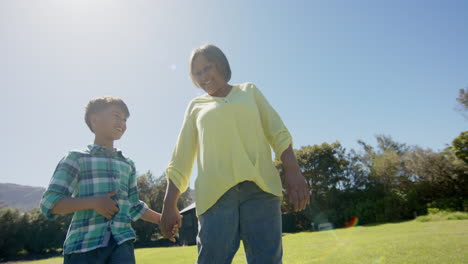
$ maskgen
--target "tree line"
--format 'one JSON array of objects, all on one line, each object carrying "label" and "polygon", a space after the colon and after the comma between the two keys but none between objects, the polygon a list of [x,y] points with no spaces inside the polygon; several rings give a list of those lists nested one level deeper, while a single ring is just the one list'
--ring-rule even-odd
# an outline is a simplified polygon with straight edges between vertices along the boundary
[{"label": "tree line", "polygon": [[[310,187],[311,205],[300,213],[291,213],[297,230],[310,230],[311,223],[332,222],[337,228],[355,224],[357,219],[362,224],[382,223],[412,219],[416,216],[426,214],[430,208],[451,211],[468,211],[468,131],[464,131],[452,141],[452,145],[440,151],[409,145],[395,141],[389,136],[377,135],[375,145],[358,140],[360,149],[348,151],[338,142],[302,147],[294,151],[301,169]],[[23,253],[42,254],[61,248],[71,219],[71,215],[59,216],[56,220],[48,221],[37,208],[23,214],[17,209],[0,206],[0,259]],[[156,177],[149,171],[138,177],[137,182],[141,199],[152,209],[161,212],[167,183],[165,175]],[[162,237],[158,226],[139,220],[131,224],[137,233],[137,246],[154,246],[157,239]],[[459,110],[465,118],[468,110],[468,88],[460,90],[457,100],[460,105]],[[192,191],[190,189],[179,198],[178,206],[181,210],[192,202]],[[282,206],[283,212],[290,212],[288,201],[284,198]],[[282,178],[284,177],[280,160],[276,160],[275,164]]]},{"label": "tree line", "polygon": [[[393,140],[390,136],[380,135],[376,136],[377,144],[373,146],[366,142],[358,141],[360,149],[348,151],[338,142],[303,147],[295,151],[302,172],[309,184],[310,190],[311,204],[306,210],[298,213],[292,213],[297,230],[306,230],[311,228],[311,223],[331,222],[338,227],[348,226],[357,220],[362,224],[378,223],[411,219],[419,215],[427,214],[429,209],[452,211],[468,211],[468,131],[464,131],[451,142],[453,143],[442,151],[435,151],[417,146],[411,146]],[[457,109],[465,119],[468,119],[468,87],[459,90],[457,99]],[[276,165],[282,178],[284,177],[281,162],[277,160]],[[286,199],[282,205],[283,212],[288,212],[290,207]]]},{"label": "tree line", "polygon": [[[346,227],[352,219],[358,219],[360,224],[367,224],[398,221],[412,219],[417,216],[427,214],[429,208],[451,211],[468,211],[468,131],[464,131],[453,142],[452,146],[448,147],[443,151],[438,152],[416,146],[410,146],[394,141],[390,136],[376,135],[377,145],[373,146],[359,140],[361,151],[346,151],[339,142],[303,147],[295,151],[303,174],[310,187],[311,204],[306,210],[294,214],[297,230],[309,230],[311,223],[331,222],[338,227]],[[289,211],[288,200],[283,200],[283,211]],[[281,162],[276,160],[277,167],[283,177]]]},{"label": "tree line", "polygon": [[[46,219],[37,208],[24,213],[17,208],[11,207],[4,207],[0,206],[0,261],[5,258],[26,254],[40,255],[49,253],[56,254],[60,252],[73,214],[61,215],[53,220]],[[164,174],[159,177],[154,177],[152,173],[148,171],[137,178],[140,200],[146,202],[149,207],[158,212],[162,212],[162,204],[164,197],[167,184],[166,178]],[[162,236],[158,226],[141,220],[131,223],[137,235],[136,247],[167,245],[172,244],[168,240],[158,241]],[[180,198],[178,202],[178,207],[183,208],[192,203],[192,190],[188,189]]]}]

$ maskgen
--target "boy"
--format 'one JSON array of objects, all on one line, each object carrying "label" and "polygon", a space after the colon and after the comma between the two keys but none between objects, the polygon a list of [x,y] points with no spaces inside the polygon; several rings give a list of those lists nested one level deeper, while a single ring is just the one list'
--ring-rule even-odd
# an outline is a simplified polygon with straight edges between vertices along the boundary
[{"label": "boy", "polygon": [[[42,213],[49,219],[53,219],[59,214],[74,213],[63,247],[64,255],[64,263],[135,263],[133,243],[135,233],[131,226],[131,220],[135,221],[140,218],[145,221],[160,224],[160,214],[148,208],[146,204],[139,200],[136,179],[136,172],[134,164],[130,159],[124,156],[120,150],[114,149],[114,141],[120,139],[126,130],[126,123],[129,113],[127,106],[121,99],[112,97],[101,97],[92,100],[86,105],[85,118],[86,123],[95,136],[94,144],[90,145],[84,151],[71,151],[59,162],[48,187],[43,196],[40,204]],[[178,226],[173,227],[173,236],[177,233]]]}]

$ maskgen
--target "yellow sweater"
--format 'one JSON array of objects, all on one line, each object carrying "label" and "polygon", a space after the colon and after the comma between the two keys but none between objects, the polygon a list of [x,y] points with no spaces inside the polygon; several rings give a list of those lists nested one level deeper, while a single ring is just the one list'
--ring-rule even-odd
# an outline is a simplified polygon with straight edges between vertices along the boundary
[{"label": "yellow sweater", "polygon": [[195,196],[197,215],[201,215],[212,206],[227,190],[243,181],[253,181],[263,190],[278,196],[282,196],[282,187],[279,175],[272,162],[271,145],[278,158],[292,143],[292,137],[279,116],[256,86],[250,83],[234,85],[226,97],[213,97],[207,94],[194,98],[189,104],[186,110],[182,128],[170,162],[166,172],[167,178],[171,180],[182,193],[188,188],[194,160],[197,156],[198,174],[195,184]]}]

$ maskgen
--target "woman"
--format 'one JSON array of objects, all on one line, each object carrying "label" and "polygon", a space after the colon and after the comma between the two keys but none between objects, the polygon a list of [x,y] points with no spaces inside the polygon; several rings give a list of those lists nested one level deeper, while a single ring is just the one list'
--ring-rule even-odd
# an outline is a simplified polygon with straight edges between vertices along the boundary
[{"label": "woman", "polygon": [[282,192],[281,180],[272,162],[271,147],[282,161],[285,171],[285,185],[288,197],[294,206],[295,211],[303,210],[309,203],[309,190],[293,152],[291,136],[281,119],[259,90],[251,83],[236,85],[227,84],[231,76],[229,63],[221,50],[214,45],[206,45],[193,50],[190,61],[190,76],[195,85],[203,89],[207,93],[192,100],[186,110],[182,128],[169,165],[166,172],[168,184],[162,215],[162,230],[164,235],[170,236],[173,224],[181,224],[177,207],[178,196],[187,189],[195,157],[197,157],[198,175],[195,184],[195,197],[199,226],[199,232],[197,240],[198,252],[198,263],[231,263],[242,239],[248,263],[282,263],[282,245],[281,214],[280,207]]}]

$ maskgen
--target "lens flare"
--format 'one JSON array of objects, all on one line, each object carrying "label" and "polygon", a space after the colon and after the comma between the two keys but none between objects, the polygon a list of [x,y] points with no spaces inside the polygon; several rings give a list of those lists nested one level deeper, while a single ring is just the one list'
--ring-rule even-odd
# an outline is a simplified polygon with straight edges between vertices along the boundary
[{"label": "lens flare", "polygon": [[345,227],[349,228],[350,227],[354,227],[358,225],[359,221],[358,217],[354,216],[352,218],[345,223]]}]

